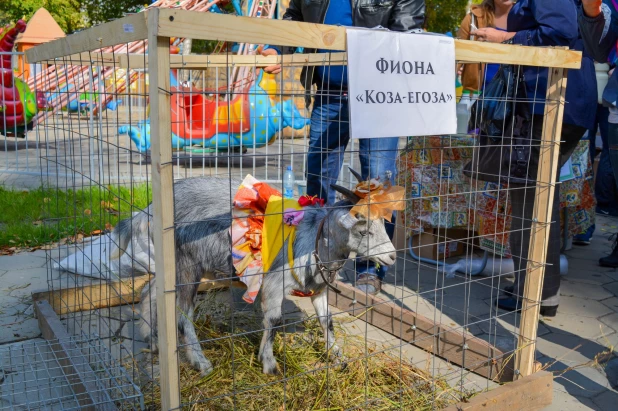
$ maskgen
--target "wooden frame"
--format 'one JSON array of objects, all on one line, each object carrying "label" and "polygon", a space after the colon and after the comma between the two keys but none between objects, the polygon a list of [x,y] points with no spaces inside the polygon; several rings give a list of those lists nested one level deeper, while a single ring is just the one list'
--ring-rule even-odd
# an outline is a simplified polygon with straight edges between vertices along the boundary
[{"label": "wooden frame", "polygon": [[157,12],[148,15],[151,29],[149,33],[149,66],[157,68],[150,71],[150,83],[156,87],[150,87],[150,109],[157,117],[155,121],[151,121],[152,193],[154,235],[153,239],[155,251],[155,264],[157,268],[156,285],[158,336],[160,350],[161,394],[162,409],[176,409],[180,407],[180,385],[178,375],[176,292],[176,276],[175,245],[172,148],[171,112],[170,114],[171,96],[166,91],[170,89],[170,38],[158,36],[151,28],[157,25]]},{"label": "wooden frame", "polygon": [[[151,275],[144,275],[125,280],[105,281],[79,287],[65,288],[56,290],[32,293],[33,302],[42,301],[47,301],[57,315],[61,316],[71,313],[125,305],[132,305],[140,302],[142,288],[154,277]],[[244,287],[239,281],[225,280],[208,281],[203,280],[198,288],[198,292],[204,292],[232,287]]]},{"label": "wooden frame", "polygon": [[515,359],[515,378],[526,377],[534,372],[534,356],[537,333],[543,282],[545,271],[545,264],[552,216],[554,192],[558,174],[558,168],[560,153],[560,140],[567,82],[567,69],[551,68],[548,76],[543,128],[537,177],[537,185],[530,234],[531,238],[529,248],[526,271],[526,279],[522,302],[522,309],[518,347]]},{"label": "wooden frame", "polygon": [[[73,55],[75,64],[85,64],[101,53],[88,53],[100,48],[149,38],[148,21],[155,21],[157,25],[149,27],[154,34],[164,37],[187,37],[198,39],[242,42],[251,39],[252,43],[337,50],[347,50],[345,27],[287,21],[258,19],[171,9],[152,9],[85,30],[69,36],[46,43],[26,51],[27,63],[36,63]],[[523,64],[531,66],[577,69],[581,67],[582,52],[557,48],[542,48],[518,46],[463,40],[455,40],[457,60],[463,62],[510,64]],[[182,58],[194,65],[186,68],[199,68],[210,67],[208,60],[215,61],[215,56],[172,56],[172,62],[182,64]],[[231,57],[241,63],[244,59],[251,58],[245,64],[254,65],[254,60],[263,61],[262,65],[271,64],[277,61],[277,57],[247,56]],[[132,68],[144,68],[144,56],[130,62],[135,64]],[[344,60],[344,53],[332,53],[330,59],[335,61]],[[107,56],[101,59],[121,62],[124,54],[117,54],[114,58]],[[307,57],[321,65],[322,58]],[[297,55],[291,59],[302,59]],[[226,64],[228,60],[218,63]]]},{"label": "wooden frame", "polygon": [[[293,67],[314,66],[343,65],[347,64],[347,55],[343,52],[334,52],[326,54],[293,54],[278,56],[240,55],[170,55],[171,68],[178,69],[205,69],[217,67],[226,67],[232,64],[236,66],[261,67],[277,64],[282,64]],[[77,54],[73,54],[56,59],[41,61],[42,63],[52,65],[72,65],[85,66],[89,65],[122,68],[143,69],[148,67],[147,55],[131,53],[113,53],[83,52]],[[476,48],[480,43],[483,52],[487,53],[486,60],[490,60],[489,55],[493,52],[499,52],[498,56],[494,56],[490,61],[499,61],[503,64],[513,64],[513,60],[509,54],[504,54],[504,45],[498,44],[472,42],[463,40],[456,40],[456,59],[462,63],[471,58],[469,50],[471,42]],[[521,48],[519,54],[529,58],[536,53],[530,53],[529,47],[515,46],[509,46],[513,48]],[[566,60],[563,68],[578,68],[576,64]],[[579,52],[569,51],[569,58],[576,57]],[[546,52],[553,53],[554,48],[543,48]]]},{"label": "wooden frame", "polygon": [[401,307],[396,304],[365,293],[348,284],[337,282],[336,287],[341,291],[340,295],[329,291],[329,304],[376,327],[448,361],[462,367],[491,380],[502,382],[512,381],[513,375],[506,363],[507,357],[504,353],[487,342],[472,335],[435,322],[427,317]]},{"label": "wooden frame", "polygon": [[32,294],[33,302],[43,301],[47,301],[57,315],[63,315],[74,312],[86,311],[128,304],[133,304],[139,302],[141,290],[153,277],[149,275],[145,275],[130,279],[96,283],[91,285],[41,292]]},{"label": "wooden frame", "polygon": [[[154,238],[157,274],[157,298],[161,377],[162,408],[178,408],[180,399],[177,362],[175,292],[175,264],[171,138],[169,83],[169,71],[173,68],[204,68],[229,64],[230,56],[169,56],[169,38],[174,37],[241,42],[333,50],[346,50],[346,29],[341,27],[193,12],[174,9],[151,9],[30,49],[26,53],[29,64],[68,56],[75,57],[69,64],[116,64],[133,68],[150,68],[150,105],[158,119],[151,122],[153,200],[154,208]],[[547,244],[561,127],[566,83],[566,69],[580,69],[582,53],[558,48],[537,48],[456,40],[456,60],[463,62],[510,64],[544,67],[551,67],[543,132],[544,145],[539,162],[539,188],[536,195],[526,287],[515,369],[516,378],[526,377],[516,383],[526,386],[547,377],[539,374],[529,376],[535,371],[534,354],[541,286],[543,278],[545,250],[534,244]],[[461,365],[492,378],[498,378],[503,353],[483,342],[440,326],[419,315],[359,293],[344,284],[338,284],[343,294],[331,296],[331,303],[354,313],[372,304],[379,304],[365,316],[367,320],[396,335],[414,342],[448,359],[461,358]],[[282,61],[287,64],[310,65],[324,65],[325,56],[269,56],[232,57],[233,64],[262,66]],[[147,60],[141,55],[94,56],[93,50],[137,40],[148,40],[150,47]],[[328,58],[340,64],[346,61],[344,53],[333,53]],[[498,398],[502,393],[499,389],[486,395]],[[478,356],[485,348],[487,357]],[[470,359],[464,359],[463,350]]]},{"label": "wooden frame", "polygon": [[553,395],[553,373],[545,371],[540,371],[532,375],[475,396],[469,402],[463,402],[447,407],[444,411],[535,411],[544,409],[552,403]]},{"label": "wooden frame", "polygon": [[27,63],[31,64],[44,60],[48,60],[83,52],[133,41],[144,40],[148,38],[149,30],[148,17],[151,12],[133,14],[111,22],[102,24],[44,44],[30,49],[26,51]]}]

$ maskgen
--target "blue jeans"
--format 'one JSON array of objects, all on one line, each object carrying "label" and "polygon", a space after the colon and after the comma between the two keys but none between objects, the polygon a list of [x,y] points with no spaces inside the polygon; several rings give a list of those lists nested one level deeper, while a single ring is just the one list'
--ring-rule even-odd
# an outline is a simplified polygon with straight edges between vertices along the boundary
[{"label": "blue jeans", "polygon": [[613,173],[614,177],[615,188],[618,190],[618,124],[609,124],[608,139],[608,145],[607,143],[608,151],[608,155]]},{"label": "blue jeans", "polygon": [[610,160],[609,125],[608,120],[609,112],[608,108],[598,105],[597,110],[595,127],[589,131],[591,157],[596,154],[596,137],[597,127],[600,129],[603,146],[597,170],[595,186],[595,196],[597,200],[597,208],[614,215],[618,214],[618,190],[616,184],[616,179],[612,170],[612,161]]},{"label": "blue jeans", "polygon": [[[307,161],[307,194],[325,199],[327,204],[335,204],[335,191],[329,186],[337,182],[344,157],[345,150],[350,139],[348,97],[339,95],[331,96],[320,94],[329,94],[324,91],[316,95],[311,116],[310,140]],[[360,172],[364,180],[379,177],[381,181],[390,180],[392,184],[396,181],[397,171],[396,163],[399,137],[385,138],[359,139],[359,157],[361,168]],[[387,233],[392,240],[394,232],[394,223],[386,222]]]}]

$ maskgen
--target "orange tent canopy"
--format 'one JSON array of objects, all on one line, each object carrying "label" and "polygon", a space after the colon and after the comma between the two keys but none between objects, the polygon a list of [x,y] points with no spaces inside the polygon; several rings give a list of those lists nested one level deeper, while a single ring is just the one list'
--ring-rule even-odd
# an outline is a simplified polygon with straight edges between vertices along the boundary
[{"label": "orange tent canopy", "polygon": [[[49,42],[58,38],[65,37],[65,33],[60,27],[49,12],[44,8],[39,8],[30,19],[27,24],[26,30],[18,36],[16,41],[17,47],[17,51],[24,52],[29,49],[43,43]],[[18,62],[17,73],[25,81],[29,80],[30,68],[26,63],[23,55],[18,55]]]},{"label": "orange tent canopy", "polygon": [[19,48],[21,44],[25,44],[36,45],[50,41],[58,38],[65,37],[65,33],[60,27],[49,12],[44,8],[40,8],[29,20],[27,26],[26,31],[18,36],[16,42]]}]

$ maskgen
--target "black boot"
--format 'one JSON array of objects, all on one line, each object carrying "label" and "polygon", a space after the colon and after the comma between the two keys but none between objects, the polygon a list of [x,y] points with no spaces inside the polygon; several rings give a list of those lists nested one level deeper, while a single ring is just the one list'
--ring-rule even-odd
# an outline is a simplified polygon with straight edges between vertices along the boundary
[{"label": "black boot", "polygon": [[599,265],[603,267],[607,267],[618,268],[618,234],[614,234],[609,240],[614,240],[613,249],[612,253],[608,256],[599,259]]}]

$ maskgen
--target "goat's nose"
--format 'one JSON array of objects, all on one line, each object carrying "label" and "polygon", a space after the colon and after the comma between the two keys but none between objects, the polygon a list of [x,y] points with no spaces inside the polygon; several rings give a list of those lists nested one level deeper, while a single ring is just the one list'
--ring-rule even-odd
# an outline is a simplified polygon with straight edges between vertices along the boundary
[{"label": "goat's nose", "polygon": [[394,261],[396,260],[397,255],[394,251],[393,253],[389,253],[389,255],[388,255],[391,260]]}]

